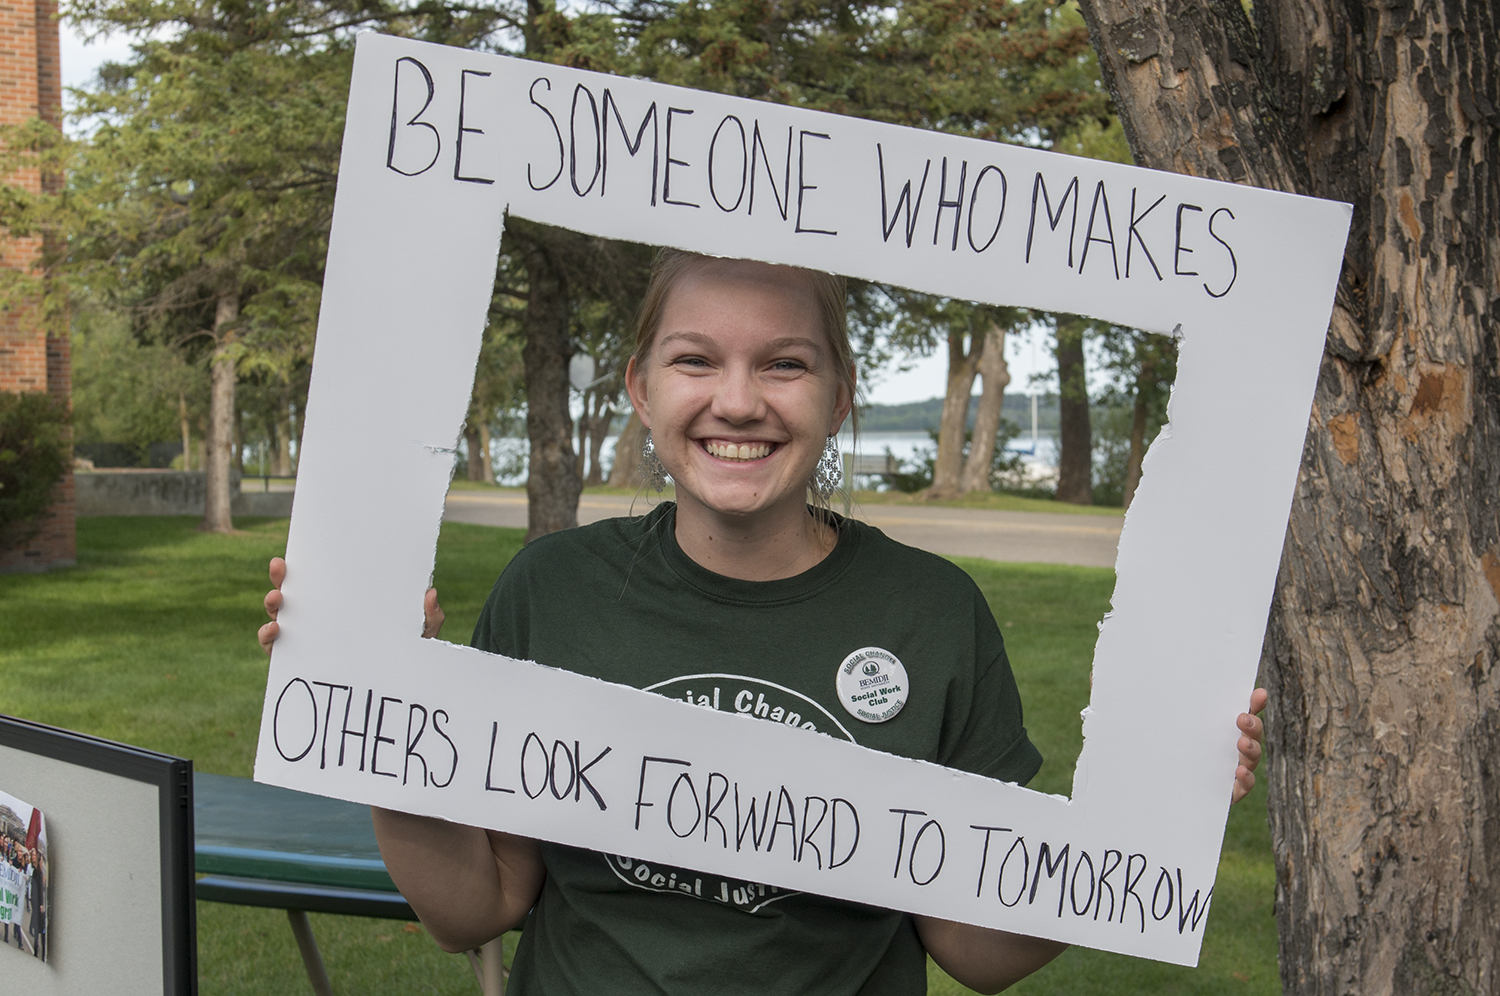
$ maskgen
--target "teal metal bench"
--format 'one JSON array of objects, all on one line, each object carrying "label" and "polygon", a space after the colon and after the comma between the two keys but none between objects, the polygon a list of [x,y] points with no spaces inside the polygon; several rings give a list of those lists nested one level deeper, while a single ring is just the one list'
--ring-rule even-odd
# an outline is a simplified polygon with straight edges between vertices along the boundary
[{"label": "teal metal bench", "polygon": [[[332,988],[306,914],[313,912],[415,921],[417,916],[395,887],[379,854],[368,807],[261,784],[243,778],[194,773],[194,816],[198,900],[285,909],[315,995],[331,996]],[[500,996],[503,990],[502,942],[496,939],[469,956],[485,996]]]}]

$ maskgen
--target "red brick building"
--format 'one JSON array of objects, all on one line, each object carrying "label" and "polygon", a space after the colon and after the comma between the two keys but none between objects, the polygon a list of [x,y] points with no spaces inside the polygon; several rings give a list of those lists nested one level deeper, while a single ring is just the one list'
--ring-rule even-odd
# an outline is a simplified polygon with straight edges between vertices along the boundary
[{"label": "red brick building", "polygon": [[[0,6],[0,124],[20,123],[38,117],[55,125],[61,125],[62,101],[56,0],[19,2]],[[72,394],[68,330],[65,323],[51,329],[45,325],[39,308],[0,312],[0,391],[46,391],[67,402]],[[71,470],[59,486],[55,502],[36,537],[23,546],[0,553],[0,572],[42,570],[76,563],[74,484]],[[0,267],[32,269],[42,256],[43,242],[41,237],[11,238],[0,233]],[[36,191],[52,188],[59,180],[28,169],[10,180]]]}]

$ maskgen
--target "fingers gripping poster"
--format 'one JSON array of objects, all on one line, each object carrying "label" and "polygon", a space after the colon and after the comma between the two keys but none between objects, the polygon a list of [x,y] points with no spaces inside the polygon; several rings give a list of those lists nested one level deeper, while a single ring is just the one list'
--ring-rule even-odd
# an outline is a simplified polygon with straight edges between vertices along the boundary
[{"label": "fingers gripping poster", "polygon": [[[258,746],[256,779],[305,791],[548,839],[616,855],[617,875],[700,901],[755,905],[788,891],[810,892],[1188,965],[1196,963],[1210,907],[1236,756],[1234,722],[1252,687],[1350,214],[1345,205],[374,35],[361,36],[355,65],[280,619]],[[1121,538],[1112,611],[1100,628],[1084,745],[1070,799],[857,747],[859,720],[788,698],[772,711],[765,693],[713,673],[658,695],[419,636],[438,529],[487,312],[506,213],[592,234],[827,270],[953,297],[1075,313],[1181,337],[1169,427],[1153,445]],[[363,484],[371,466],[384,467],[381,490]]]}]

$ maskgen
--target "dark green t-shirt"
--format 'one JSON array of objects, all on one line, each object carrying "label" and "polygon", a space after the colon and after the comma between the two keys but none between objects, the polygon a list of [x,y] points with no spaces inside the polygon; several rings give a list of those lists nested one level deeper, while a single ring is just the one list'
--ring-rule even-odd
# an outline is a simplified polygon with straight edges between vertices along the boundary
[{"label": "dark green t-shirt", "polygon": [[[876,749],[1024,784],[1042,763],[1023,726],[1021,705],[1000,634],[982,594],[964,572],[939,557],[904,546],[856,520],[839,520],[839,543],[825,560],[800,576],[769,582],[741,581],[714,574],[689,559],[674,541],[675,506],[667,502],[643,518],[610,520],[541,537],[522,550],[499,578],[476,627],[473,644],[481,649],[559,667],[719,709],[817,730]],[[547,876],[542,895],[527,922],[508,991],[514,996],[622,994],[924,994],[926,961],[909,915],[555,844],[542,844]],[[864,723],[842,708],[834,675],[848,654],[866,647],[881,647],[901,660],[909,676],[909,698],[900,713],[882,724]]]}]

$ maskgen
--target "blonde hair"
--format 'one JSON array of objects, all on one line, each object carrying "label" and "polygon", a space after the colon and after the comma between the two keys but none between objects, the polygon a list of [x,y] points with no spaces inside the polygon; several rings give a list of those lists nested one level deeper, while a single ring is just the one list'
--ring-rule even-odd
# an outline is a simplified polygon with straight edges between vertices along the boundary
[{"label": "blonde hair", "polygon": [[[849,418],[852,435],[857,433],[856,365],[847,325],[847,282],[843,276],[800,267],[784,266],[806,279],[817,303],[821,327],[830,347],[837,382],[847,390],[851,406]],[[656,254],[647,288],[636,323],[636,342],[632,358],[638,367],[645,361],[659,330],[670,290],[684,277],[715,262],[720,258],[663,246]]]}]

